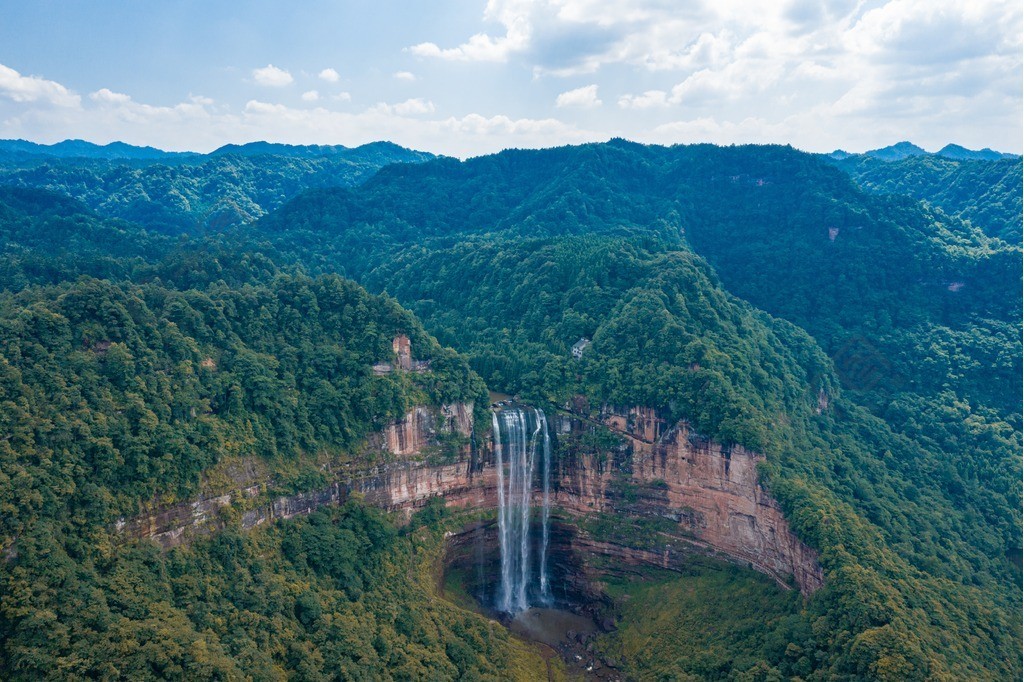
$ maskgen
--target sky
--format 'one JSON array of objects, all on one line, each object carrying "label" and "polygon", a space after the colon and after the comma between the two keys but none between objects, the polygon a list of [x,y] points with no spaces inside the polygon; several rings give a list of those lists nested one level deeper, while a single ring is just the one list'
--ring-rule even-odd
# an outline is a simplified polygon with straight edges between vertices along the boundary
[{"label": "sky", "polygon": [[933,152],[948,143],[1022,153],[1022,51],[1024,24],[1020,0],[457,0],[342,0],[266,1],[0,0],[0,137],[51,143],[74,137],[102,144],[117,140],[171,150],[209,151],[224,144],[264,140],[297,144],[360,144],[377,140],[464,158],[513,147],[532,148],[623,138],[647,143],[786,143],[807,151],[865,151],[907,139]]}]

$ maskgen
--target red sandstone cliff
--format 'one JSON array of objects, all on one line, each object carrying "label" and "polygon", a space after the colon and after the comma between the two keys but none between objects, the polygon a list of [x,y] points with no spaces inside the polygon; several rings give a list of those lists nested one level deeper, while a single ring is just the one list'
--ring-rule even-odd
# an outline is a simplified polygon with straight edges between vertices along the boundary
[{"label": "red sandstone cliff", "polygon": [[[610,458],[609,453],[582,454],[560,462],[556,504],[570,513],[585,514],[597,511],[674,520],[674,531],[661,531],[667,548],[687,543],[718,552],[769,575],[784,584],[791,575],[803,594],[814,593],[824,581],[816,552],[801,542],[791,531],[776,501],[758,484],[757,463],[764,457],[737,446],[729,447],[699,437],[682,422],[668,429],[652,410],[635,407],[627,412],[602,414],[604,423],[626,439],[621,453]],[[579,420],[560,418],[559,430],[567,434],[582,427]],[[647,544],[652,544],[652,538],[640,538]]]},{"label": "red sandstone cliff", "polygon": [[[791,576],[803,594],[811,594],[823,584],[816,553],[793,535],[778,505],[758,483],[756,466],[761,456],[738,447],[726,447],[699,437],[682,423],[669,427],[649,408],[634,408],[622,411],[605,410],[599,420],[625,439],[622,446],[608,452],[575,455],[560,447],[555,477],[552,481],[553,504],[564,514],[579,516],[602,512],[621,518],[659,518],[658,538],[636,537],[636,543],[577,540],[580,550],[627,556],[636,561],[669,567],[692,551],[717,554],[770,575],[785,586]],[[379,465],[333,472],[334,481],[324,489],[259,502],[262,481],[244,481],[234,492],[150,511],[118,523],[117,529],[130,537],[151,538],[166,547],[177,545],[194,535],[208,533],[224,524],[224,512],[242,501],[241,526],[248,529],[275,519],[309,513],[320,506],[341,503],[353,492],[361,493],[368,502],[389,510],[410,513],[434,496],[444,496],[448,506],[485,509],[496,506],[496,474],[488,445],[477,451],[467,446],[454,462],[432,463],[423,453],[437,445],[440,432],[472,436],[472,404],[455,404],[436,409],[414,408],[404,419],[369,438],[364,452]],[[554,438],[566,442],[596,425],[581,416],[564,414],[551,420]]]}]

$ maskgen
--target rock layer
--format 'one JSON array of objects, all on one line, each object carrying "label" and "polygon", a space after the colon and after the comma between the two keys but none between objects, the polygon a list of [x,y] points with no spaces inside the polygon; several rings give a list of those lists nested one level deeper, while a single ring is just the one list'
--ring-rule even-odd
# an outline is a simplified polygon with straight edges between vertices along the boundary
[{"label": "rock layer", "polygon": [[[602,423],[623,438],[623,444],[609,452],[573,453],[561,457],[556,502],[562,510],[581,516],[603,511],[618,517],[646,518],[663,522],[647,527],[648,537],[633,537],[636,546],[661,558],[656,561],[670,566],[672,557],[688,546],[722,554],[771,576],[784,585],[792,578],[803,594],[811,594],[821,586],[823,578],[816,551],[805,545],[791,532],[778,504],[758,482],[757,464],[764,457],[738,446],[724,446],[697,435],[683,421],[669,428],[651,411],[642,407],[627,411],[603,413]],[[564,442],[589,427],[581,419],[562,416],[558,426]]]},{"label": "rock layer", "polygon": [[[494,466],[485,467],[472,444],[461,446],[455,456],[440,452],[439,436],[457,434],[470,443],[473,436],[473,403],[456,403],[435,408],[415,407],[401,420],[370,436],[362,450],[360,460],[378,463],[361,467],[346,467],[330,472],[334,480],[326,488],[266,499],[262,492],[274,482],[255,478],[257,467],[241,467],[244,475],[233,478],[239,487],[232,491],[186,503],[152,507],[131,518],[118,520],[113,529],[126,537],[153,540],[166,549],[222,528],[233,515],[232,510],[239,509],[242,529],[251,529],[268,521],[308,514],[321,506],[341,504],[354,493],[362,495],[367,502],[388,510],[409,514],[435,496],[443,496],[449,506],[493,507],[496,487]],[[439,456],[448,461],[431,461],[431,456]]]},{"label": "rock layer", "polygon": [[[785,586],[794,583],[804,595],[816,591],[823,579],[816,552],[794,536],[777,503],[758,482],[757,465],[762,456],[737,446],[725,446],[700,437],[683,422],[668,426],[653,409],[636,407],[626,410],[605,410],[595,419],[565,412],[553,418],[556,466],[551,483],[553,502],[560,516],[584,523],[600,517],[614,520],[624,532],[590,539],[582,533],[576,541],[578,551],[612,554],[631,561],[673,568],[694,551],[720,556],[766,573]],[[435,496],[443,496],[448,507],[494,509],[497,503],[496,476],[488,438],[480,438],[481,446],[464,445],[450,461],[432,461],[442,434],[457,434],[472,443],[473,404],[458,404],[432,408],[418,407],[366,441],[365,459],[379,464],[332,472],[333,482],[326,488],[268,500],[261,493],[268,481],[242,481],[235,491],[189,503],[154,509],[117,524],[117,530],[130,537],[149,538],[168,548],[223,526],[238,507],[242,528],[253,528],[274,519],[309,513],[320,506],[341,503],[355,492],[372,504],[408,515]],[[618,435],[619,444],[588,451],[579,445],[594,429],[607,429]]]}]

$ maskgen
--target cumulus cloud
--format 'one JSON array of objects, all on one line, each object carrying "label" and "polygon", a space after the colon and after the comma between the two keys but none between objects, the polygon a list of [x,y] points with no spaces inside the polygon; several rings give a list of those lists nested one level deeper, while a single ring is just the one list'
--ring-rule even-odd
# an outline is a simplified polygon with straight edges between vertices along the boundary
[{"label": "cumulus cloud", "polygon": [[425,42],[406,48],[408,52],[418,56],[453,61],[486,62],[506,62],[511,55],[524,50],[529,46],[533,25],[529,11],[534,3],[529,1],[515,0],[490,0],[485,10],[484,20],[501,22],[506,30],[504,35],[495,37],[485,33],[477,33],[461,44],[451,48],[442,48],[432,42]]},{"label": "cumulus cloud", "polygon": [[268,64],[266,67],[258,68],[252,70],[251,74],[253,81],[260,85],[272,87],[283,87],[291,84],[294,80],[291,74],[286,70]]},{"label": "cumulus cloud", "polygon": [[669,105],[668,93],[662,90],[649,90],[639,95],[626,94],[619,97],[618,102],[618,106],[625,109],[646,109],[658,107],[663,107]]},{"label": "cumulus cloud", "polygon": [[393,107],[394,112],[399,115],[413,115],[431,113],[435,111],[434,103],[420,98],[414,98],[398,104]]},{"label": "cumulus cloud", "polygon": [[571,107],[586,108],[592,108],[600,106],[603,102],[597,97],[598,85],[593,84],[563,92],[556,97],[556,107],[561,108]]},{"label": "cumulus cloud", "polygon": [[320,98],[319,92],[316,90],[310,90],[302,93],[301,98],[303,101],[310,102],[317,102]]},{"label": "cumulus cloud", "polygon": [[109,104],[125,104],[131,102],[131,97],[126,94],[114,92],[106,88],[103,88],[94,92],[89,95],[90,99],[97,102]]},{"label": "cumulus cloud", "polygon": [[393,74],[393,77],[398,80],[406,81],[411,82],[416,80],[416,76],[412,72],[406,71],[398,71]]},{"label": "cumulus cloud", "polygon": [[400,116],[411,116],[435,112],[435,107],[433,103],[422,98],[412,98],[396,104],[379,103],[370,110],[379,113],[392,114]]},{"label": "cumulus cloud", "polygon": [[[450,61],[515,63],[541,79],[590,74],[607,96],[611,82],[622,83],[631,74],[643,87],[615,93],[616,108],[606,113],[645,110],[643,125],[668,125],[687,120],[687,131],[701,130],[710,119],[722,124],[715,134],[740,134],[753,129],[750,120],[765,120],[780,125],[813,110],[821,117],[810,128],[831,134],[832,144],[861,148],[891,143],[883,134],[941,146],[952,129],[966,131],[985,144],[1020,150],[1022,7],[1006,0],[880,0],[868,4],[858,0],[790,0],[778,3],[751,3],[740,0],[696,0],[686,3],[649,0],[613,4],[603,0],[489,0],[482,17],[482,30],[455,44],[420,43],[406,49],[419,57]],[[615,134],[635,135],[637,122],[623,118],[613,122]],[[795,126],[787,142],[802,144],[812,137],[812,130]],[[565,93],[559,105],[566,107],[574,100]]]},{"label": "cumulus cloud", "polygon": [[318,76],[320,79],[330,83],[335,83],[339,82],[340,78],[340,74],[336,70],[332,68],[325,68],[319,72]]},{"label": "cumulus cloud", "polygon": [[63,107],[80,107],[81,98],[59,83],[36,76],[24,76],[17,71],[0,63],[0,95],[19,103],[40,103]]}]

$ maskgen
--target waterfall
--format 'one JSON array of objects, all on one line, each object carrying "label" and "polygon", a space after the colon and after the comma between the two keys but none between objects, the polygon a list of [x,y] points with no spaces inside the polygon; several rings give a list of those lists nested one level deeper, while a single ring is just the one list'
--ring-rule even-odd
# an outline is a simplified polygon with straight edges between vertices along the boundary
[{"label": "waterfall", "polygon": [[542,487],[543,491],[542,502],[542,541],[540,555],[540,581],[541,597],[545,605],[549,605],[552,601],[551,597],[547,571],[547,551],[549,540],[550,499],[550,458],[551,450],[550,437],[548,432],[546,418],[543,412],[538,410],[538,420],[541,426],[543,440]]},{"label": "waterfall", "polygon": [[509,613],[517,613],[529,608],[531,572],[530,524],[534,474],[539,448],[542,483],[541,542],[538,575],[540,599],[547,604],[551,601],[547,567],[547,551],[549,539],[550,499],[550,438],[544,413],[537,409],[527,411],[520,408],[510,408],[492,414],[492,420],[497,476],[498,498],[498,518],[501,570],[501,583],[497,605],[499,610]]}]

